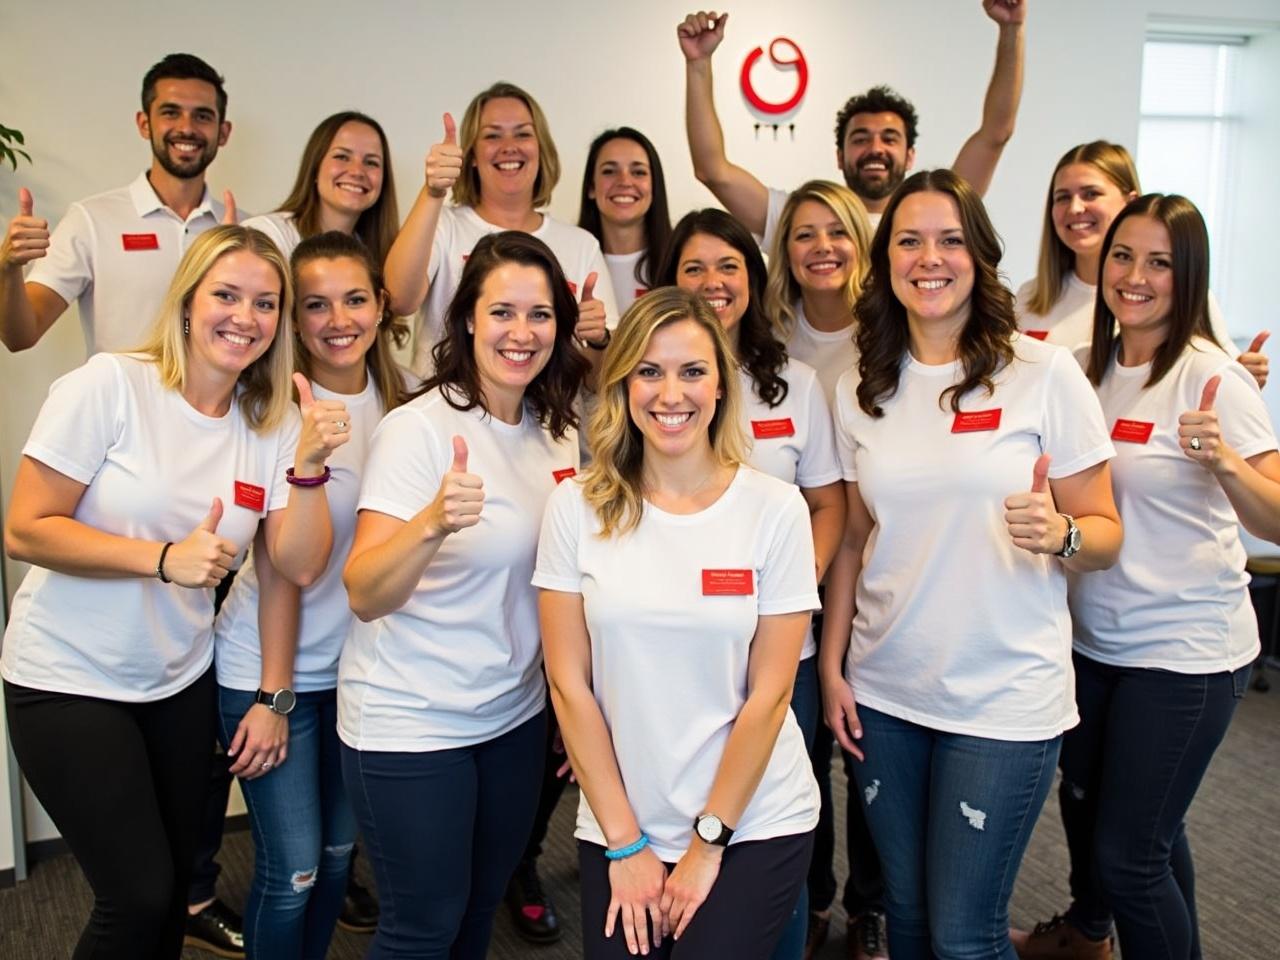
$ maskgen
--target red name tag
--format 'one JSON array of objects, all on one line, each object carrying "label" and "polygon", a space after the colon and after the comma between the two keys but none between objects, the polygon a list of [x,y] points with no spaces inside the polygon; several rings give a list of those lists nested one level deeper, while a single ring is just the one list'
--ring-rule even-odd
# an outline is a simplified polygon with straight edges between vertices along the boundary
[{"label": "red name tag", "polygon": [[564,480],[576,476],[576,468],[570,467],[553,471],[552,474],[555,481],[558,484]]},{"label": "red name tag", "polygon": [[158,236],[153,233],[139,234],[124,233],[121,237],[123,249],[127,251],[154,250],[159,250]]},{"label": "red name tag", "polygon": [[978,432],[996,430],[1001,422],[1002,409],[998,408],[992,410],[956,413],[951,429],[951,433]]},{"label": "red name tag", "polygon": [[1123,419],[1116,420],[1111,436],[1112,440],[1142,444],[1148,443],[1154,429],[1154,423]]},{"label": "red name tag", "polygon": [[753,594],[753,569],[703,569],[702,574],[702,592],[704,596],[748,596]]},{"label": "red name tag", "polygon": [[756,439],[766,439],[795,436],[795,431],[793,422],[791,418],[782,418],[769,420],[751,420],[753,434]]},{"label": "red name tag", "polygon": [[1047,338],[1049,331],[1047,330],[1023,330],[1023,334],[1032,338],[1043,341]]},{"label": "red name tag", "polygon": [[566,280],[566,282],[572,295],[576,298],[577,294],[578,288],[577,284],[571,280]]},{"label": "red name tag", "polygon": [[262,511],[265,505],[265,491],[263,487],[235,480],[234,487],[234,501],[236,505],[258,512]]},{"label": "red name tag", "polygon": [[650,290],[647,288],[637,287],[634,292],[635,298],[639,298],[646,294]]}]

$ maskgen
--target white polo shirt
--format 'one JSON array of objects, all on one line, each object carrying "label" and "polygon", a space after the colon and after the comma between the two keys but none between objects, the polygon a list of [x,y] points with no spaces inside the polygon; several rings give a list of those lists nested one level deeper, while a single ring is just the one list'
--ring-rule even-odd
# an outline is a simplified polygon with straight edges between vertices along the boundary
[{"label": "white polo shirt", "polygon": [[267,235],[277,246],[288,263],[294,250],[301,242],[302,238],[294,220],[293,213],[277,211],[271,213],[254,216],[242,221],[243,226],[256,229]]},{"label": "white polo shirt", "polygon": [[1261,393],[1251,375],[1218,347],[1197,338],[1155,386],[1145,386],[1152,364],[1124,367],[1112,361],[1097,391],[1118,453],[1112,463],[1113,490],[1126,530],[1118,562],[1108,570],[1068,575],[1075,649],[1084,656],[1109,664],[1199,674],[1233,671],[1255,659],[1260,648],[1258,626],[1248,591],[1249,576],[1236,513],[1214,475],[1185,455],[1179,444],[1179,416],[1198,407],[1205,383],[1214,375],[1222,378],[1215,405],[1225,441],[1245,459],[1278,447]]},{"label": "white polo shirt", "polygon": [[183,254],[196,236],[221,222],[225,210],[206,187],[201,202],[184,221],[162,202],[151,186],[145,172],[128,185],[73,203],[52,233],[47,257],[34,261],[25,281],[44,285],[70,304],[77,302],[88,354],[135,349],[145,339]]},{"label": "white polo shirt", "polygon": [[[590,638],[592,689],[607,725],[630,805],[660,860],[676,862],[690,844],[694,817],[703,812],[731,731],[747,699],[750,656],[760,617],[819,609],[808,508],[795,487],[743,465],[717,502],[697,513],[677,516],[645,502],[640,524],[630,532],[601,540],[599,521],[577,482],[563,483],[548,500],[533,583],[542,589],[581,594]],[[734,829],[731,844],[804,833],[817,825],[818,790],[795,713],[788,710],[757,788]],[[601,845],[608,845],[583,792],[579,805],[576,837]]]},{"label": "white polo shirt", "polygon": [[1070,655],[1071,631],[1063,567],[1056,557],[1033,554],[1014,545],[1004,518],[1006,497],[1030,490],[1034,463],[1043,452],[1051,455],[1050,478],[1070,477],[1115,455],[1096,396],[1070,353],[1025,337],[1015,338],[1015,360],[995,375],[993,397],[979,387],[963,398],[960,415],[938,402],[942,392],[962,376],[959,364],[927,365],[906,357],[897,393],[880,403],[885,416],[872,419],[857,404],[858,369],[852,369],[838,382],[835,414],[837,443],[846,481],[854,482],[875,523],[865,549],[845,674],[859,703],[934,730],[1011,741],[1052,739],[1077,722]]},{"label": "white polo shirt", "polygon": [[[442,210],[435,236],[428,269],[430,284],[428,295],[418,317],[412,369],[417,375],[425,377],[434,369],[430,351],[442,336],[445,313],[458,287],[466,261],[479,239],[489,234],[502,232],[502,228],[483,219],[471,206],[446,205]],[[588,275],[593,272],[598,274],[593,296],[605,304],[607,324],[610,329],[616,326],[619,314],[610,272],[596,238],[585,230],[556,220],[543,212],[541,225],[530,234],[545,243],[556,257],[577,301]]]},{"label": "white polo shirt", "polygon": [[[99,354],[53,383],[22,453],[86,487],[73,515],[76,520],[107,533],[149,541],[183,541],[208,514],[214,497],[222,499],[223,515],[216,532],[244,553],[266,512],[286,507],[289,491],[284,472],[293,462],[301,424],[295,410],[278,429],[262,436],[247,425],[235,401],[223,417],[209,417],[195,410],[178,391],[162,386],[156,363],[131,355]],[[155,577],[84,577],[33,566],[18,589],[0,657],[0,672],[9,682],[38,689],[129,702],[157,701],[181,691],[207,671],[213,656],[213,591],[163,583]]]}]

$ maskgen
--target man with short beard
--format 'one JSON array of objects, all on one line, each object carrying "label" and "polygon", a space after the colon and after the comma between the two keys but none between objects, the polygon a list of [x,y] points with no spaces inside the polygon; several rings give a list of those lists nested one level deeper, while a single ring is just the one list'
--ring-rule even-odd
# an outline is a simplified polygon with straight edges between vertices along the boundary
[{"label": "man with short beard", "polygon": [[[686,127],[696,178],[710,189],[725,208],[762,240],[765,250],[771,249],[774,230],[788,192],[768,188],[747,170],[730,162],[725,154],[723,133],[715,109],[710,58],[723,39],[727,14],[703,12],[690,14],[676,29],[686,61]],[[914,164],[917,119],[913,105],[886,86],[878,86],[851,98],[836,116],[836,159],[848,187],[862,199],[874,228],[892,193]],[[985,96],[981,126],[962,146],[951,167],[984,195],[1004,148],[1013,132],[1022,86],[1026,0],[982,0],[986,14],[999,25],[995,67]]]},{"label": "man with short beard", "polygon": [[[205,184],[205,171],[229,136],[232,125],[225,120],[227,98],[220,75],[201,59],[189,54],[169,54],[147,72],[142,84],[142,110],[135,116],[139,134],[152,145],[151,167],[128,185],[72,204],[51,237],[47,221],[36,216],[30,190],[19,190],[19,214],[11,220],[0,248],[0,340],[13,352],[34,346],[74,300],[78,305],[88,353],[128,349],[142,342],[186,247],[203,231],[222,222],[237,222],[234,200],[227,191],[222,204],[212,199]],[[34,264],[24,282],[23,267]]]}]

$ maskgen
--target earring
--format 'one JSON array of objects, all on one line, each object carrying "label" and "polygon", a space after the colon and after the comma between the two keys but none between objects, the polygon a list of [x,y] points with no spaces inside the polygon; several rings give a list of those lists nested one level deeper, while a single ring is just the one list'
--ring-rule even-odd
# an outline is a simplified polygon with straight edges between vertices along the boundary
[{"label": "earring", "polygon": [[475,332],[474,325],[470,323],[468,323],[466,328],[469,335],[474,335]]},{"label": "earring", "polygon": [[189,317],[184,315],[183,320],[183,330],[184,336],[189,336],[190,330],[190,324]]}]

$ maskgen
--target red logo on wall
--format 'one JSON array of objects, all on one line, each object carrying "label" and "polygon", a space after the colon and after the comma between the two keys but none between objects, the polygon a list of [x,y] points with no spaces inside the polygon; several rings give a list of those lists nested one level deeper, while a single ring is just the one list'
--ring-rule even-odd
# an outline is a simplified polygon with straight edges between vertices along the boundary
[{"label": "red logo on wall", "polygon": [[[772,102],[764,100],[754,89],[751,78],[751,70],[764,53],[763,48],[758,46],[747,55],[743,63],[740,76],[740,84],[745,97],[752,107],[768,115],[782,115],[794,109],[802,100],[807,89],[809,76],[807,62],[803,53],[795,42],[785,37],[778,37],[770,42],[768,50],[770,61],[778,68],[794,67],[797,75],[795,93],[783,102]],[[784,59],[778,55],[776,48],[780,44],[785,44],[794,51],[794,59]]]}]

